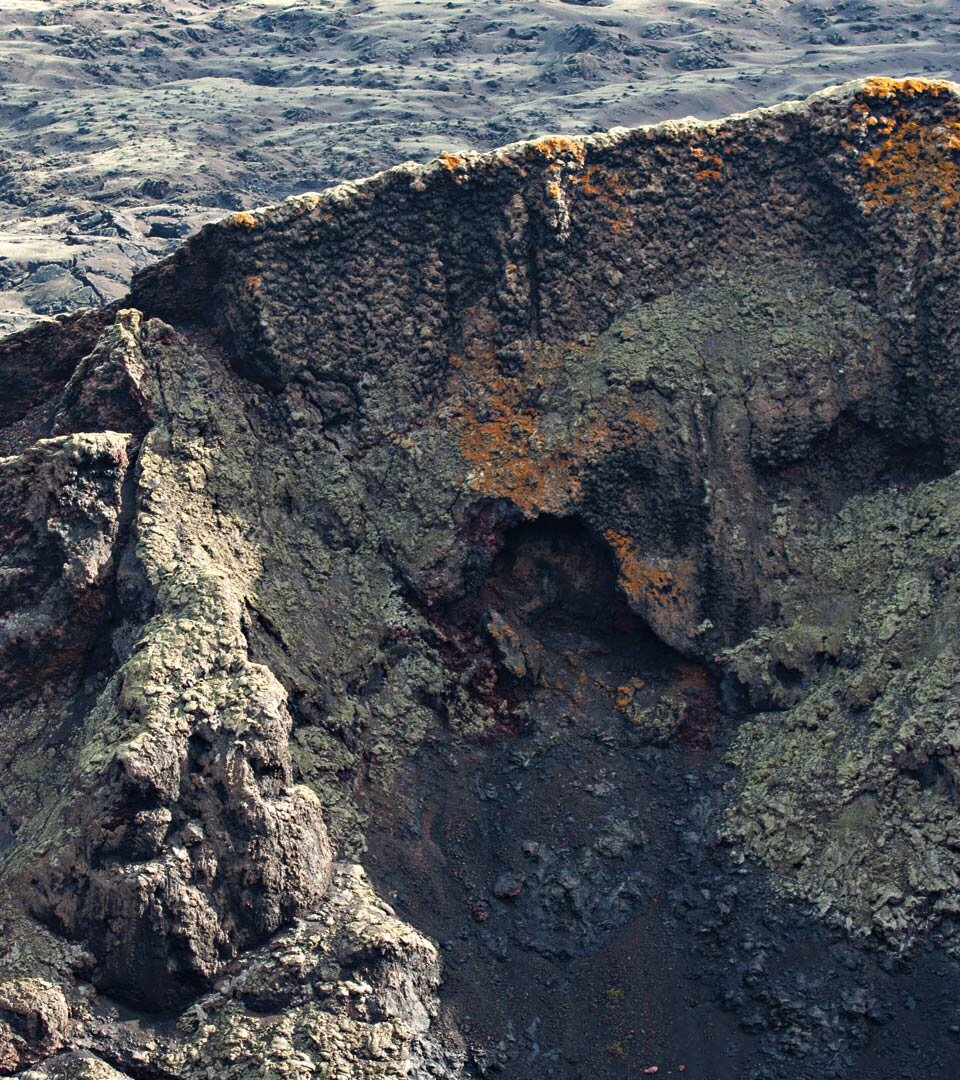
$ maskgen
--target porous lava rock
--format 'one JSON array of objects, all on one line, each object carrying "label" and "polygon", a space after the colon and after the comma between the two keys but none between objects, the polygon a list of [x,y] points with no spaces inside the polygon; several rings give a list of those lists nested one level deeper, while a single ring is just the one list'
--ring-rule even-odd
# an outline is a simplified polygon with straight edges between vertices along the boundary
[{"label": "porous lava rock", "polygon": [[[716,859],[760,861],[774,896],[792,897],[884,949],[905,954],[922,937],[949,951],[960,897],[956,751],[956,473],[960,451],[958,208],[960,204],[960,89],[950,83],[873,79],[744,116],[518,144],[487,155],[449,155],[208,225],[167,260],[139,274],[125,301],[0,341],[0,545],[0,878],[6,934],[0,949],[0,1070],[25,1076],[263,1076],[452,1077],[488,1068],[443,1004],[437,948],[378,899],[361,867],[369,818],[428,744],[477,748],[549,726],[548,694],[564,696],[570,725],[606,696],[622,735],[604,735],[612,751],[655,758],[681,743],[708,757],[719,729],[732,739]],[[606,873],[599,861],[645,848],[636,826],[607,822],[599,854],[534,884],[506,869],[483,892],[517,911],[534,896],[563,940],[565,894],[608,934],[629,907],[589,894]],[[578,668],[577,633],[607,656],[606,620],[636,663],[621,675]],[[743,1028],[787,1029],[785,998],[769,994]],[[838,1028],[809,1023],[807,1061],[823,1061]],[[651,1072],[650,1063],[615,1051],[611,1076]],[[427,835],[420,873],[445,873]],[[482,927],[491,912],[481,897],[466,920]]]}]

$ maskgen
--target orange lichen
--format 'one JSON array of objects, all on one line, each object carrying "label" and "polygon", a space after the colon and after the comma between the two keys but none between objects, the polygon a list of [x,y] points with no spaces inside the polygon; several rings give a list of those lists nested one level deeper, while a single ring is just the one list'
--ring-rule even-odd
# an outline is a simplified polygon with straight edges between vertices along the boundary
[{"label": "orange lichen", "polygon": [[669,571],[641,560],[636,552],[634,543],[631,539],[609,529],[604,535],[616,555],[619,572],[619,583],[629,598],[635,602],[652,592],[667,595],[675,589],[674,575]]},{"label": "orange lichen", "polygon": [[651,435],[656,429],[656,424],[652,417],[645,413],[635,406],[627,406],[619,411],[618,415],[605,421],[610,425],[611,433],[615,435],[620,445],[630,446],[635,444],[639,435]]},{"label": "orange lichen", "polygon": [[724,159],[716,152],[709,153],[703,146],[692,146],[688,148],[694,164],[697,169],[694,176],[697,181],[702,181],[720,182],[723,178]]},{"label": "orange lichen", "polygon": [[533,143],[533,148],[543,156],[552,159],[562,155],[569,155],[579,162],[583,161],[585,157],[585,150],[583,145],[580,141],[567,137],[547,137]]},{"label": "orange lichen", "polygon": [[585,195],[598,201],[607,211],[606,222],[612,231],[617,232],[624,230],[633,224],[633,214],[626,202],[628,187],[621,174],[614,170],[607,170],[598,165],[586,166],[581,172],[570,177],[570,183],[575,186]]},{"label": "orange lichen", "polygon": [[661,633],[678,631],[696,621],[697,595],[695,566],[691,559],[676,557],[667,559],[661,557],[641,558],[632,539],[612,529],[603,534],[613,550],[617,561],[619,585],[634,606],[643,610],[653,626]]},{"label": "orange lichen", "polygon": [[550,181],[547,185],[547,189],[549,197],[554,200],[559,200],[561,193],[561,191],[559,183],[555,181]]},{"label": "orange lichen", "polygon": [[715,182],[721,181],[723,177],[723,159],[715,153],[706,158],[709,167],[702,169],[695,174],[695,178],[699,181],[709,180]]},{"label": "orange lichen", "polygon": [[868,211],[900,205],[937,221],[960,206],[960,107],[955,99],[926,106],[915,100],[923,96],[937,98],[948,89],[945,84],[914,80],[871,79],[863,89],[866,99],[855,101],[848,112],[848,130],[853,140],[843,144],[856,154],[864,193],[863,206]]},{"label": "orange lichen", "polygon": [[627,712],[634,699],[637,692],[645,686],[644,680],[637,677],[633,677],[625,683],[618,686],[616,692],[616,697],[615,701],[617,710],[621,712]]},{"label": "orange lichen", "polygon": [[257,220],[253,214],[245,211],[234,213],[230,219],[229,219],[233,225],[245,228],[254,228],[257,224]]},{"label": "orange lichen", "polygon": [[586,167],[580,172],[571,177],[571,183],[578,185],[585,194],[602,199],[615,196],[621,198],[625,196],[627,187],[623,177],[618,171],[605,169],[597,164]]},{"label": "orange lichen", "polygon": [[258,275],[250,275],[245,278],[245,288],[252,293],[258,291],[262,284],[262,278]]},{"label": "orange lichen", "polygon": [[450,152],[443,152],[438,157],[438,161],[442,167],[449,171],[453,171],[462,166],[463,162],[462,156],[449,153]]},{"label": "orange lichen", "polygon": [[883,99],[910,98],[924,93],[937,98],[942,92],[949,92],[951,88],[949,83],[942,80],[929,80],[917,78],[896,79],[887,77],[874,77],[865,81],[863,92],[871,97]]},{"label": "orange lichen", "polygon": [[571,421],[563,419],[549,405],[554,396],[563,398],[563,383],[572,346],[531,345],[523,377],[503,373],[491,348],[474,341],[463,356],[452,357],[444,412],[458,436],[462,453],[471,466],[470,487],[491,497],[508,498],[526,514],[567,512],[580,498],[582,472],[615,446],[629,445],[649,436],[656,425],[627,400],[612,395],[597,402],[592,411]]}]

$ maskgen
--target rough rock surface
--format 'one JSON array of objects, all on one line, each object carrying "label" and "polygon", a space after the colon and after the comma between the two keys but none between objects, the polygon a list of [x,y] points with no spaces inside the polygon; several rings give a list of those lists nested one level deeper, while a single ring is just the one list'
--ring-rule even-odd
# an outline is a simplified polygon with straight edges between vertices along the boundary
[{"label": "rough rock surface", "polygon": [[958,493],[954,477],[850,501],[811,546],[812,577],[788,582],[783,600],[783,626],[762,629],[731,653],[731,670],[759,714],[740,729],[733,755],[741,769],[731,813],[731,834],[774,867],[792,889],[816,900],[821,913],[837,912],[852,930],[881,933],[904,945],[920,931],[957,914],[960,859],[957,813],[958,749],[957,681],[960,677],[953,627],[957,626]]},{"label": "rough rock surface", "polygon": [[955,79],[960,30],[954,0],[729,0],[708,6],[693,0],[221,0],[26,0],[0,0],[0,161],[0,333],[77,308],[108,303],[126,294],[132,273],[173,250],[184,236],[228,210],[262,204],[445,150],[486,149],[552,132],[583,133],[692,115],[707,119],[802,97],[826,85],[875,74]]},{"label": "rough rock surface", "polygon": [[957,1038],[958,770],[954,711],[957,541],[960,89],[950,83],[874,79],[745,116],[518,144],[487,155],[450,155],[209,225],[167,260],[139,274],[125,301],[0,340],[2,592],[0,734],[0,1071],[31,1077],[473,1076],[622,1078],[648,1074],[733,1078],[951,1076]]}]

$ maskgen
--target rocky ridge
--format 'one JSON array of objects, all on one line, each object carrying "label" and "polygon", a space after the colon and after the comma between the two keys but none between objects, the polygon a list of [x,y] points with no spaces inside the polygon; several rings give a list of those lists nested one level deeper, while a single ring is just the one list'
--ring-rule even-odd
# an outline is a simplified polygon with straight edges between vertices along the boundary
[{"label": "rocky ridge", "polygon": [[35,320],[122,298],[134,272],[168,253],[202,223],[242,209],[453,149],[485,149],[555,131],[578,134],[692,114],[707,119],[806,95],[826,85],[873,74],[953,79],[960,27],[953,0],[842,0],[731,0],[712,6],[689,0],[496,0],[188,0],[123,3],[112,0],[0,0],[0,69],[5,73],[0,110],[0,332],[21,328]]},{"label": "rocky ridge", "polygon": [[[0,340],[2,416],[0,826],[4,936],[0,960],[0,1071],[25,1076],[154,1077],[353,1076],[634,1075],[638,1068],[720,1077],[858,1075],[893,1021],[874,1000],[885,979],[910,979],[924,949],[955,979],[957,877],[955,585],[958,379],[956,230],[960,187],[960,90],[951,83],[872,79],[743,116],[517,144],[489,154],[454,154],[209,224],[167,260],[140,273],[124,301]],[[689,1031],[674,1013],[606,1035],[587,1028],[577,1050],[489,1036],[469,965],[510,957],[508,987],[537,966],[603,996],[604,1017],[643,1016],[662,995],[655,956],[627,966],[622,935],[641,925],[695,965],[716,1034]],[[459,841],[514,767],[544,780],[532,802],[519,783],[472,847]],[[948,1075],[949,1020],[930,1006],[925,1075]],[[834,1014],[806,972],[839,955]],[[770,964],[763,956],[799,935],[823,952]],[[428,934],[457,929],[446,984]],[[619,966],[631,996],[590,965],[598,955]],[[735,951],[753,957],[738,987],[725,982]],[[661,919],[655,907],[675,865],[685,867]],[[588,761],[598,774],[567,789],[559,779]],[[887,1065],[903,1068],[906,1040]]]}]

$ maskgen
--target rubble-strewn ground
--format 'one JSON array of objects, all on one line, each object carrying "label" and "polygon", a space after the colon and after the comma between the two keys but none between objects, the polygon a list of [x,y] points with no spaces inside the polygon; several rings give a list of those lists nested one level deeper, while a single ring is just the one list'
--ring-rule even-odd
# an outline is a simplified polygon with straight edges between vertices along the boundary
[{"label": "rubble-strewn ground", "polygon": [[1,0],[0,16],[0,331],[124,295],[133,271],[168,251],[203,221],[412,159],[423,161],[444,150],[484,149],[549,132],[579,133],[693,115],[708,119],[808,94],[828,84],[872,74],[954,77],[960,38],[960,14],[952,0],[847,0],[751,0],[706,5],[684,0],[533,0],[529,3],[456,0],[206,0],[118,3],[107,0]]},{"label": "rubble-strewn ground", "polygon": [[694,1080],[951,1080],[960,1044],[960,742],[956,725],[960,448],[960,88],[950,82],[872,78],[749,115],[515,144],[489,154],[455,153],[211,224],[136,279],[122,303],[40,324],[0,342],[0,1074],[31,1080],[467,1079],[629,1080],[649,1074]]}]

